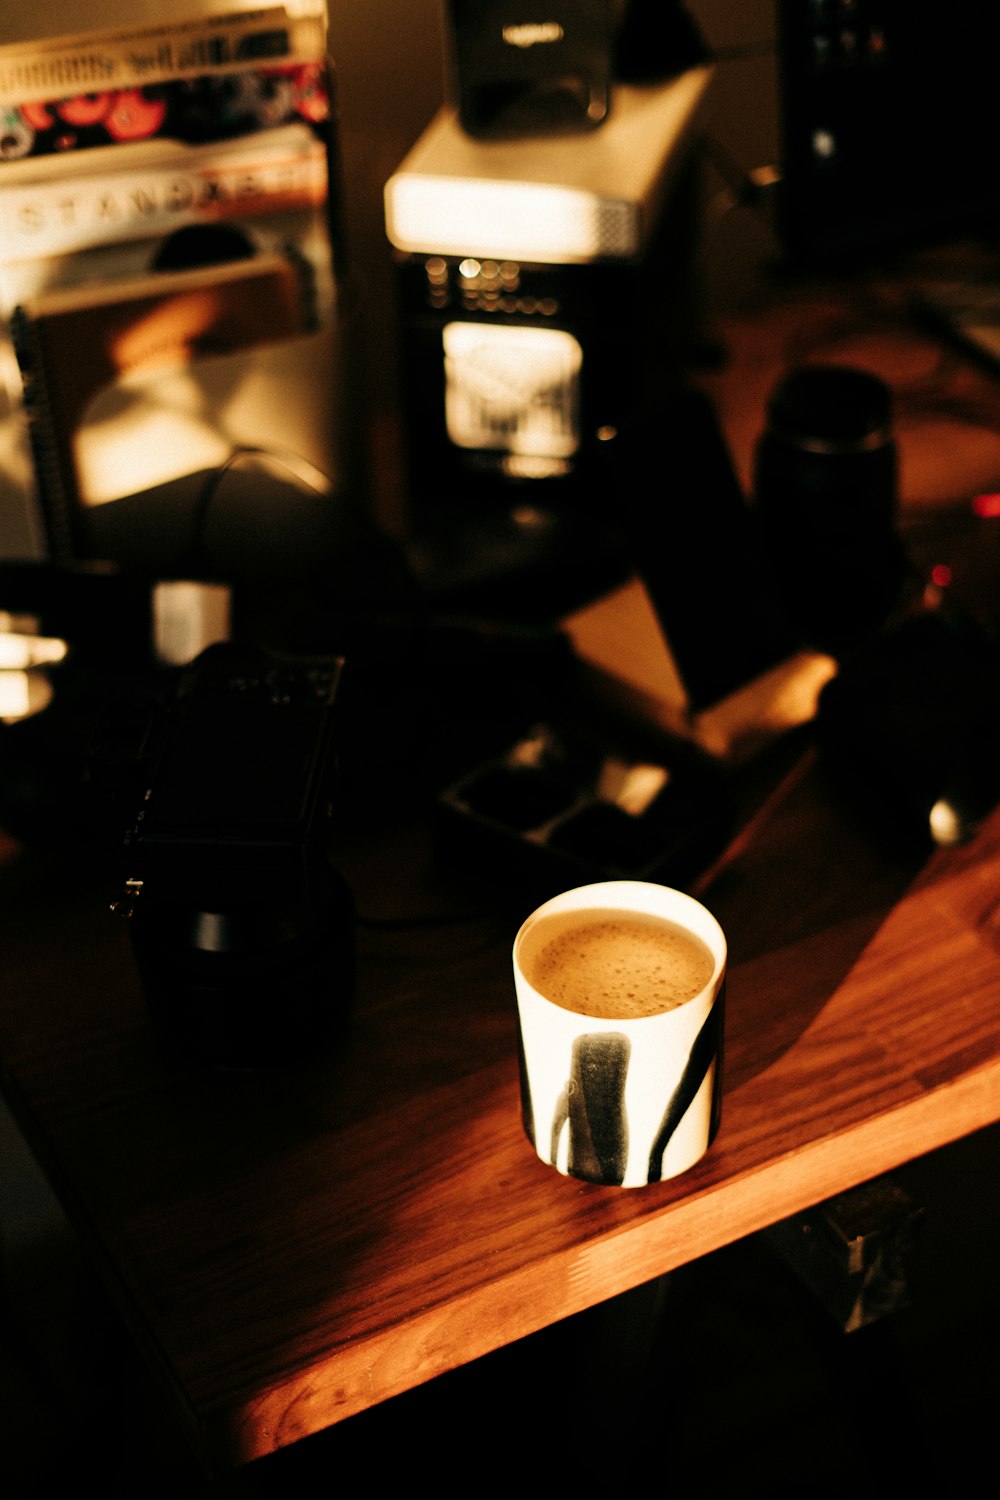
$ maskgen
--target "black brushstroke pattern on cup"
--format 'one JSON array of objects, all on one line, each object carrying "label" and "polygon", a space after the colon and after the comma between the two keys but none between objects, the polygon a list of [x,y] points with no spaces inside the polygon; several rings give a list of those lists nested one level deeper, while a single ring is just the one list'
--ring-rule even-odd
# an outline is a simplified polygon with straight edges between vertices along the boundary
[{"label": "black brushstroke pattern on cup", "polygon": [[519,1027],[518,1034],[518,1056],[520,1083],[521,1108],[523,1127],[528,1138],[533,1146],[537,1149],[533,1101],[531,1097],[528,1080],[526,1059],[522,1034]]},{"label": "black brushstroke pattern on cup", "polygon": [[551,1159],[556,1162],[559,1133],[568,1120],[569,1128],[568,1172],[573,1176],[609,1185],[621,1185],[626,1170],[628,1147],[628,1123],[624,1105],[625,1086],[630,1052],[629,1038],[620,1033],[593,1033],[578,1037],[573,1044],[570,1077],[557,1105],[552,1124]]},{"label": "black brushstroke pattern on cup", "polygon": [[661,1180],[664,1154],[671,1138],[700,1089],[712,1063],[716,1062],[710,1129],[710,1141],[719,1125],[721,1094],[721,1065],[725,986],[723,982],[715,1002],[693,1045],[683,1074],[671,1098],[650,1154],[647,1178],[648,1184]]}]

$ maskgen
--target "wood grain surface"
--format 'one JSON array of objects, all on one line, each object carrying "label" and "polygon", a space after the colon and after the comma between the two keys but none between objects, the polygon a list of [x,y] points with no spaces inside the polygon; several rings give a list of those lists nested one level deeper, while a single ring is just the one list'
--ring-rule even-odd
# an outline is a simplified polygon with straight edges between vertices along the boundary
[{"label": "wood grain surface", "polygon": [[[679,1180],[628,1192],[564,1179],[537,1161],[520,1126],[510,950],[515,914],[452,923],[360,927],[359,998],[348,1035],[334,1054],[276,1076],[208,1077],[166,1065],[159,1055],[133,969],[126,928],[107,913],[106,893],[86,871],[22,852],[3,868],[4,999],[0,1018],[5,1090],[20,1122],[168,1388],[209,1470],[255,1458],[980,1127],[1000,1116],[1000,817],[987,824],[971,847],[916,862],[885,854],[830,799],[808,752],[779,784],[765,816],[714,873],[703,895],[728,930],[731,955],[722,1129],[706,1158]],[[469,885],[443,881],[419,828],[345,852],[361,912],[416,916],[469,897]]]}]

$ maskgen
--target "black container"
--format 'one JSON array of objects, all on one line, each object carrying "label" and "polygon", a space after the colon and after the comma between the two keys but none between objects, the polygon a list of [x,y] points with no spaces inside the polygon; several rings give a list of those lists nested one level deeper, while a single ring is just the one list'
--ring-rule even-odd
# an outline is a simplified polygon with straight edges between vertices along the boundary
[{"label": "black container", "polygon": [[470,135],[481,137],[542,134],[558,130],[594,128],[602,122],[609,108],[616,5],[613,0],[548,0],[541,6],[525,5],[522,0],[449,0],[447,12],[451,42],[453,86],[461,124]]},{"label": "black container", "polygon": [[908,569],[897,526],[897,452],[891,428],[891,398],[887,385],[873,373],[849,367],[815,365],[792,370],[779,382],[768,403],[767,426],[758,443],[755,459],[754,497],[764,542],[774,567],[779,595],[790,622],[807,645],[836,654],[854,645],[887,622],[899,598]]},{"label": "black container", "polygon": [[315,874],[308,891],[283,902],[243,902],[215,912],[185,901],[138,902],[130,922],[132,944],[147,1005],[162,1049],[172,1063],[224,1071],[264,1070],[305,1060],[336,1041],[351,1014],[355,979],[355,934],[353,900],[346,882],[332,866]]},{"label": "black container", "polygon": [[172,701],[146,725],[135,802],[124,840],[123,893],[112,909],[129,919],[134,952],[149,1009],[167,1054],[178,1061],[226,1069],[264,1068],[308,1055],[333,1037],[349,1012],[354,976],[354,919],[351,892],[329,855],[336,784],[333,753],[341,659],[291,655],[241,643],[216,643],[180,673]]}]

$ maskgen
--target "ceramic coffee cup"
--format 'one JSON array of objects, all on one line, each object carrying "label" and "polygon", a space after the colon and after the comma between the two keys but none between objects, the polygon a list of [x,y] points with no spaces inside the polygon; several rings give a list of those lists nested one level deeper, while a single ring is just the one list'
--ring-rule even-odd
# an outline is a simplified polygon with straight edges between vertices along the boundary
[{"label": "ceramic coffee cup", "polygon": [[670,1178],[690,1168],[707,1150],[718,1127],[720,1111],[723,1015],[727,946],[721,927],[705,906],[686,894],[651,882],[606,881],[566,891],[544,903],[525,920],[515,939],[513,958],[520,1031],[522,1107],[525,1129],[540,1159],[565,1175],[603,1184],[634,1187]]}]

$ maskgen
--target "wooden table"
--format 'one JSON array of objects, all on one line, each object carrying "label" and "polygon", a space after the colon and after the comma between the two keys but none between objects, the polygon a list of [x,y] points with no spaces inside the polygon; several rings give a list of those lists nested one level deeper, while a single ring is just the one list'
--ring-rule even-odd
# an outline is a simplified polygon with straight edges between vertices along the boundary
[{"label": "wooden table", "polygon": [[[4,1088],[11,1107],[166,1387],[210,1472],[263,1455],[1000,1118],[1000,816],[968,847],[915,864],[885,855],[825,797],[821,773],[806,754],[778,786],[760,824],[739,841],[704,893],[729,933],[731,956],[723,1127],[707,1157],[680,1180],[629,1192],[565,1180],[537,1162],[521,1130],[509,957],[513,915],[449,925],[361,929],[358,1003],[349,1037],[339,1053],[278,1077],[219,1078],[166,1068],[153,1041],[124,930],[85,871],[23,852],[3,869],[4,992],[0,1017]],[[443,892],[419,835],[370,842],[348,866],[361,912],[426,913]]]},{"label": "wooden table", "polygon": [[768,794],[700,892],[727,930],[731,954],[722,1130],[706,1158],[681,1179],[630,1192],[568,1181],[538,1163],[521,1129],[509,944],[523,910],[498,908],[457,920],[475,901],[466,881],[434,864],[423,827],[384,829],[341,851],[362,919],[415,919],[360,925],[359,991],[350,1033],[338,1051],[289,1073],[257,1078],[207,1077],[165,1066],[151,1033],[124,926],[106,913],[111,890],[81,861],[8,847],[0,872],[0,1054],[5,1095],[211,1472],[270,1452],[1000,1119],[1000,813],[964,848],[912,859],[881,847],[834,797],[807,744],[787,744],[761,779]]}]

